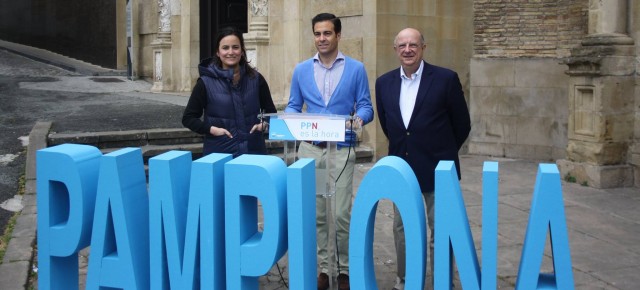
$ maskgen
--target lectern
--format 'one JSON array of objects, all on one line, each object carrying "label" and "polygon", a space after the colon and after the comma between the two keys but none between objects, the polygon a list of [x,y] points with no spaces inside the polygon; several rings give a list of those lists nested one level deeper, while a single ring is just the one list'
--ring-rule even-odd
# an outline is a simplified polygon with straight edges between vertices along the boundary
[{"label": "lectern", "polygon": [[326,160],[323,167],[316,165],[316,196],[322,198],[327,198],[326,222],[329,227],[328,251],[335,254],[329,256],[329,272],[331,289],[333,289],[333,282],[338,273],[336,273],[336,262],[335,215],[335,206],[336,178],[339,178],[341,170],[346,164],[336,164],[336,157],[337,143],[345,141],[346,132],[354,129],[347,125],[352,116],[344,115],[337,115],[302,113],[279,113],[266,115],[270,117],[269,140],[284,140],[284,161],[288,166],[297,160],[296,141],[326,142]]}]

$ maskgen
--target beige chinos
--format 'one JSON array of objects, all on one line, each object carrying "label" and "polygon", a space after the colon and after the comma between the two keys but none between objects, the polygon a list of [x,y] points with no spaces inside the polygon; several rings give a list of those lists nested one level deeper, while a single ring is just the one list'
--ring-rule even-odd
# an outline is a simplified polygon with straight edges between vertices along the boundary
[{"label": "beige chinos", "polygon": [[[406,272],[406,248],[404,226],[400,215],[396,206],[394,204],[394,219],[393,223],[394,227],[394,239],[397,257],[397,276],[404,279]],[[428,228],[428,257],[429,269],[427,269],[428,274],[427,283],[429,285],[433,285],[434,246],[434,192],[422,193],[426,205]]]},{"label": "beige chinos", "polygon": [[[429,267],[427,270],[427,289],[433,289],[434,278],[433,274],[434,264],[434,222],[435,218],[434,213],[434,209],[435,199],[434,192],[423,193],[423,197],[426,206],[428,227],[428,261]],[[397,276],[404,279],[406,274],[406,248],[404,226],[400,215],[396,206],[394,204],[394,219],[393,223],[394,229],[394,240],[396,249],[397,261]],[[457,271],[453,271],[453,280],[459,280]],[[452,256],[452,264],[455,264],[455,258]]]},{"label": "beige chinos", "polygon": [[[336,150],[335,162],[336,162],[335,170],[331,173],[333,178],[340,176],[336,185],[335,204],[335,224],[339,264],[339,273],[348,274],[349,264],[348,255],[349,230],[353,193],[353,176],[355,161],[355,152],[353,148],[344,147]],[[316,198],[316,219],[318,248],[317,249],[318,259],[320,271],[327,274],[329,270],[329,255],[333,253],[328,253],[329,238],[329,234],[328,230],[329,226],[326,222],[326,205],[327,199],[321,195]],[[298,158],[313,158],[316,162],[316,168],[324,168],[327,154],[327,149],[318,147],[302,141],[298,151]],[[344,167],[344,172],[340,173]]]}]

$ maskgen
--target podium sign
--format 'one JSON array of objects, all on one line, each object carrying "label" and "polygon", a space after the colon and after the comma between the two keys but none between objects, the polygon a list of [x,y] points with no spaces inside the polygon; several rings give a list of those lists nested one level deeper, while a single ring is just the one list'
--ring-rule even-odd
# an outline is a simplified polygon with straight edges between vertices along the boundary
[{"label": "podium sign", "polygon": [[345,140],[345,122],[350,116],[321,115],[317,114],[272,114],[270,120],[269,139],[274,140],[282,140],[317,141],[342,142]]},{"label": "podium sign", "polygon": [[[336,163],[337,142],[345,142],[346,122],[353,117],[346,115],[339,115],[304,113],[278,113],[265,115],[269,117],[269,140],[284,140],[284,161],[288,166],[297,160],[296,145],[297,141],[318,141],[326,143],[323,161],[315,164],[316,196],[326,199],[325,206],[325,217],[330,235],[328,253],[337,253],[335,241],[336,230],[335,219],[336,206],[334,196],[336,192],[336,178],[340,175],[339,170],[344,165]],[[337,256],[329,255],[328,269],[330,278],[330,286],[333,286],[333,282],[338,273],[334,267]]]}]

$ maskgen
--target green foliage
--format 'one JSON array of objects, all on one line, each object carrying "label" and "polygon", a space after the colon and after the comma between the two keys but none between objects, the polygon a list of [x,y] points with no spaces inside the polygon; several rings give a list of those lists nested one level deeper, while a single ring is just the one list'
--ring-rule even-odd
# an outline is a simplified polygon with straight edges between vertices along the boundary
[{"label": "green foliage", "polygon": [[[0,237],[0,261],[4,260],[3,259],[14,229],[17,219],[21,212],[15,212],[9,220],[5,229],[3,233]],[[25,176],[24,174],[20,176],[18,186],[18,190],[17,195],[23,195],[25,190]]]},{"label": "green foliage", "polygon": [[576,183],[576,177],[573,176],[569,174],[568,173],[565,177],[565,181],[568,182],[572,183]]},{"label": "green foliage", "polygon": [[2,261],[4,257],[7,248],[10,240],[11,240],[12,235],[16,222],[18,216],[21,213],[17,212],[10,218],[3,234],[0,238],[0,261]]}]

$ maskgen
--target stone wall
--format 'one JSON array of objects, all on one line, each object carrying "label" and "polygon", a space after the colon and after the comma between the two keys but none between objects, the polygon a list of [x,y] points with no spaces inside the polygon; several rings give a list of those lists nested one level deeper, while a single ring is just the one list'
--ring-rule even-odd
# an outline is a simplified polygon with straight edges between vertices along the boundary
[{"label": "stone wall", "polygon": [[588,0],[577,1],[573,0],[550,0],[540,1],[518,0],[504,0],[500,1],[474,1],[474,52],[475,56],[500,57],[550,57],[567,56],[571,48],[577,46],[587,32],[588,17],[587,19]]},{"label": "stone wall", "polygon": [[567,67],[562,64],[562,58],[569,55],[571,48],[578,46],[588,30],[588,1],[550,0],[544,1],[505,0],[501,1],[474,1],[474,54],[471,60],[470,107],[472,118],[472,131],[468,141],[469,153],[508,157],[554,160],[565,157],[567,144],[568,108],[568,77],[565,73]]},{"label": "stone wall", "polygon": [[568,76],[563,72],[567,68],[553,59],[496,59],[474,58],[471,62],[471,90],[470,107],[472,119],[472,129],[469,139],[469,153],[514,158],[526,158],[551,160],[564,157],[567,144],[567,90]]}]

